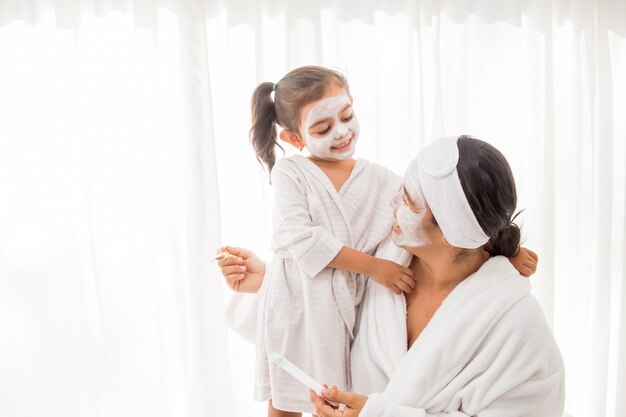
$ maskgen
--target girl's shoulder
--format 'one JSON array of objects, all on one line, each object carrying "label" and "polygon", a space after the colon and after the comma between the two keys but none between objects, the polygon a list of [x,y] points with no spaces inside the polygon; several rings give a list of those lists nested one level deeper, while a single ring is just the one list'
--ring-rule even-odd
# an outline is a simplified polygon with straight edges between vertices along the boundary
[{"label": "girl's shoulder", "polygon": [[285,156],[279,159],[275,163],[273,169],[293,170],[298,166],[302,165],[303,161],[302,160],[307,158],[300,155],[293,155],[289,156]]},{"label": "girl's shoulder", "polygon": [[272,169],[271,176],[272,184],[289,182],[299,184],[308,183],[314,181],[319,181],[323,183],[325,179],[325,175],[322,170],[306,157],[299,155],[293,155],[284,157],[277,161]]},{"label": "girl's shoulder", "polygon": [[299,155],[294,155],[292,156],[287,156],[277,160],[274,165],[271,172],[271,177],[273,178],[279,175],[295,178],[301,175],[303,166],[306,162],[301,159],[307,159]]}]

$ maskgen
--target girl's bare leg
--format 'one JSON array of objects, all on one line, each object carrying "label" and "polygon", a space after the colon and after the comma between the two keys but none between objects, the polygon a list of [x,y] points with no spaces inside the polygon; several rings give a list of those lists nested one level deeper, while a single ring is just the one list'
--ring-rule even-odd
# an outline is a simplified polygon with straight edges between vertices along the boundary
[{"label": "girl's bare leg", "polygon": [[279,410],[274,408],[271,399],[268,403],[268,417],[301,417],[302,415],[301,413],[295,412],[290,412]]}]

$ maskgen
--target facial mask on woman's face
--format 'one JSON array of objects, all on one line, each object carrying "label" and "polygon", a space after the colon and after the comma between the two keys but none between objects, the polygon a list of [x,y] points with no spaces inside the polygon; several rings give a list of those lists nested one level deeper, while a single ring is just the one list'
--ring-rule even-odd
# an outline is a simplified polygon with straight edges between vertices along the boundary
[{"label": "facial mask on woman's face", "polygon": [[[310,111],[304,126],[305,134],[305,140],[308,148],[313,155],[319,158],[327,158],[339,160],[344,160],[350,158],[354,153],[359,133],[359,123],[354,113],[349,121],[345,122],[341,118],[343,111],[351,102],[349,96],[334,96],[319,101]],[[315,136],[311,136],[309,129],[317,123],[330,118],[330,130],[323,137]]]},{"label": "facial mask on woman's face", "polygon": [[407,190],[407,193],[411,199],[415,207],[409,208],[405,200],[405,196],[402,191],[392,199],[390,203],[394,209],[396,221],[401,230],[401,233],[392,233],[392,239],[395,245],[402,247],[422,247],[427,245],[431,242],[423,226],[424,218],[426,214],[426,202],[424,197],[418,184],[416,189]]}]

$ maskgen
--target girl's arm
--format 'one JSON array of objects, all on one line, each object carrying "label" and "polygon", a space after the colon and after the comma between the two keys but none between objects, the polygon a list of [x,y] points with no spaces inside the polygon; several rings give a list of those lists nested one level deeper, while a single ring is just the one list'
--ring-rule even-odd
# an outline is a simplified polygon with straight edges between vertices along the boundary
[{"label": "girl's arm", "polygon": [[313,198],[305,196],[307,191],[301,183],[297,172],[291,169],[291,161],[281,160],[272,169],[272,180],[274,195],[274,248],[277,252],[287,251],[309,277],[314,277],[327,267],[341,269],[366,275],[395,292],[405,291],[409,292],[414,284],[411,271],[391,261],[376,258],[347,247],[324,227],[314,224],[308,203]]},{"label": "girl's arm", "polygon": [[368,276],[380,284],[386,287],[396,294],[400,294],[403,291],[407,293],[411,292],[415,286],[412,270],[389,260],[381,259],[355,250],[344,246],[337,255],[328,265],[333,268],[343,269]]}]

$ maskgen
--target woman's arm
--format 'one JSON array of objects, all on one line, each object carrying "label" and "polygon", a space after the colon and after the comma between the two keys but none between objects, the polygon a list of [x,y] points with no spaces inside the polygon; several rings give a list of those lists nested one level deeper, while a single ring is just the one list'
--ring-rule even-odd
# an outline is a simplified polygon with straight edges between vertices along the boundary
[{"label": "woman's arm", "polygon": [[[356,393],[341,391],[335,389],[323,391],[324,398],[320,397],[314,391],[309,390],[310,400],[315,407],[315,415],[322,417],[522,417],[531,415],[557,417],[563,411],[558,407],[543,407],[541,400],[537,407],[532,398],[527,397],[522,386],[517,388],[495,401],[488,407],[471,416],[459,410],[429,414],[425,409],[396,405],[392,403],[380,394],[374,394],[369,397]],[[343,410],[336,409],[328,404],[325,399],[346,405]],[[529,403],[526,407],[517,407],[511,405],[521,401]],[[543,395],[553,395],[549,390]],[[554,398],[555,402],[559,402],[558,398]],[[553,396],[559,396],[556,391]]]},{"label": "woman's arm", "polygon": [[246,293],[253,293],[257,292],[262,283],[265,271],[265,263],[255,254],[252,251],[242,248],[226,246],[218,249],[218,253],[226,253],[229,255],[219,260],[218,265],[229,287],[235,291]]},{"label": "woman's arm", "polygon": [[[390,405],[384,401],[377,401],[378,393],[370,398],[360,394],[333,389],[321,391],[324,398],[317,395],[313,390],[309,390],[310,400],[315,407],[315,415],[322,417],[364,417],[368,416],[375,417],[436,417],[426,413],[424,409]],[[455,412],[451,414],[436,414],[437,417],[471,417],[461,412]],[[329,405],[325,400],[326,399],[345,405],[344,409],[340,410]]]}]

